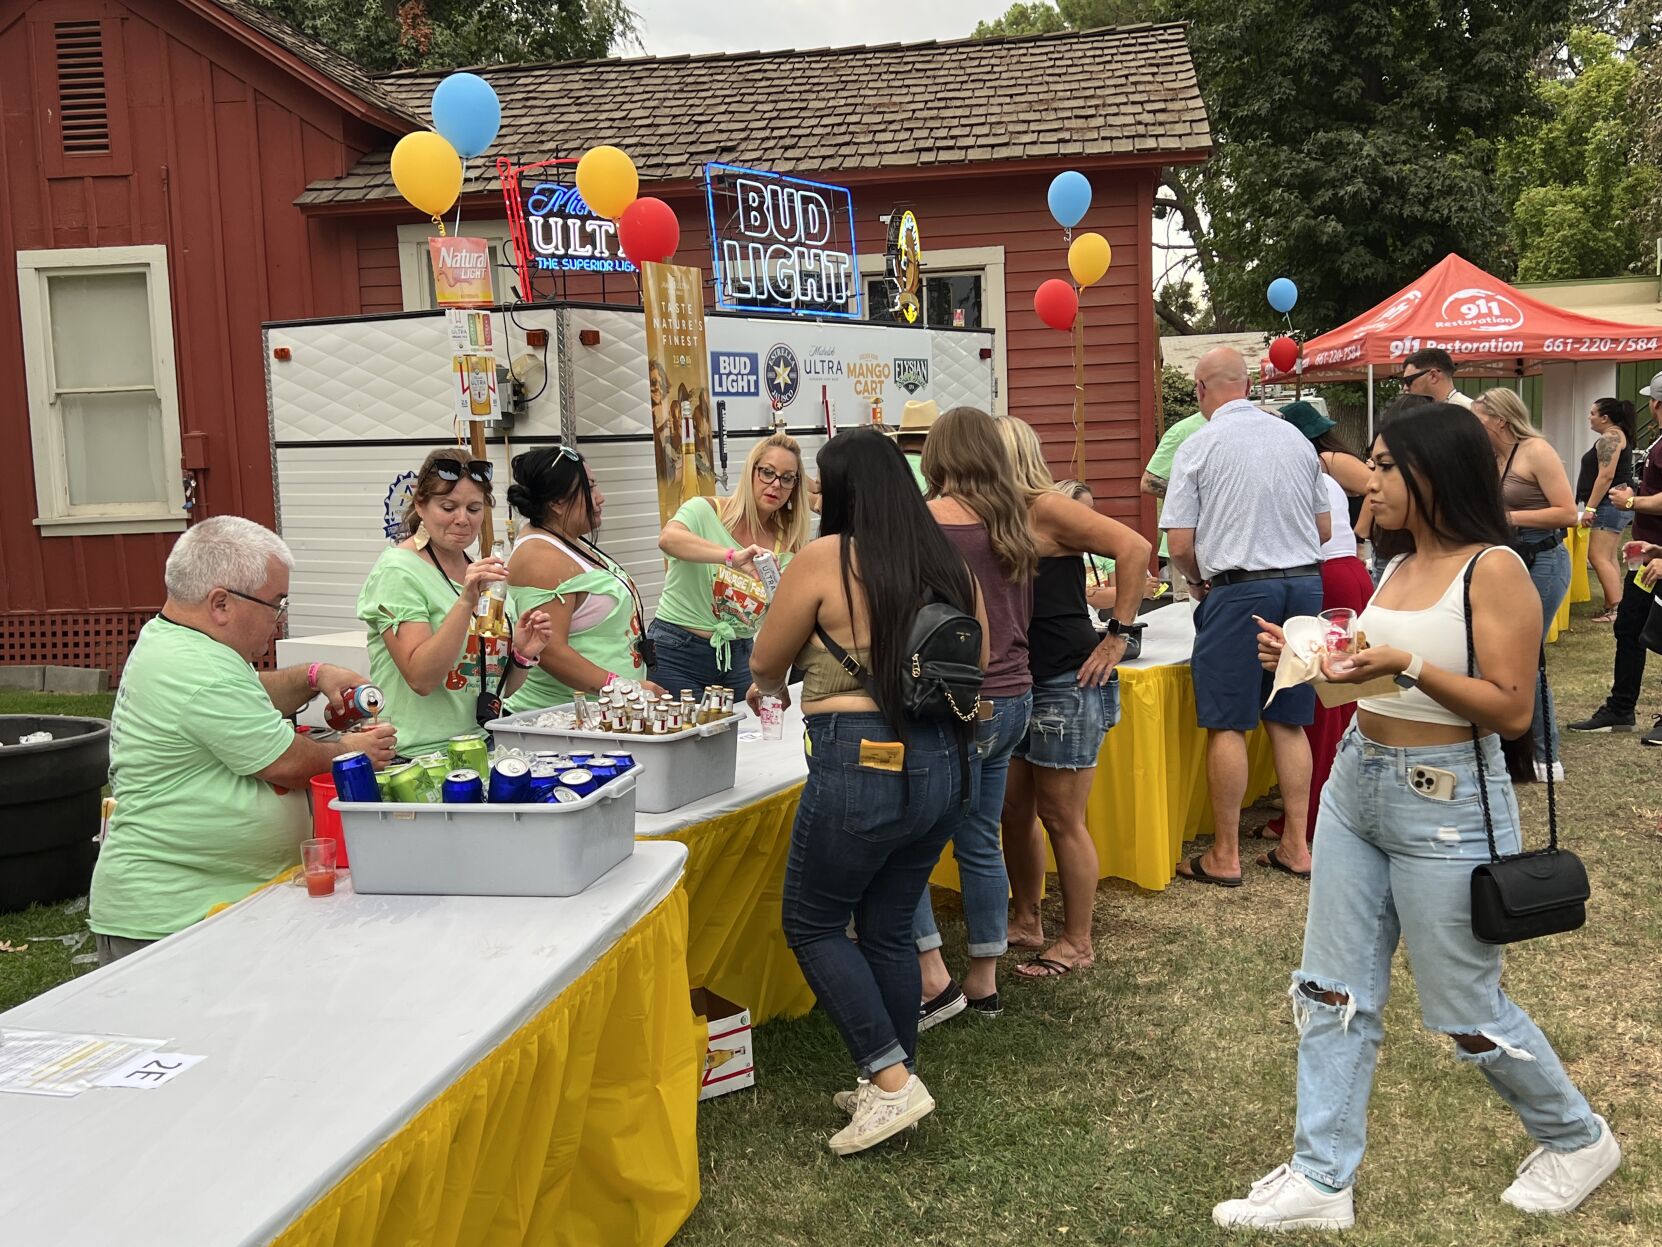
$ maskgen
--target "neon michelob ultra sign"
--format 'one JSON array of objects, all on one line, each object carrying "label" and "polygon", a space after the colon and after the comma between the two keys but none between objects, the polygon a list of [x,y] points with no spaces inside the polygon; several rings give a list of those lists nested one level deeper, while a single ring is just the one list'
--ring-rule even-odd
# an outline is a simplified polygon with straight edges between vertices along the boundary
[{"label": "neon michelob ultra sign", "polygon": [[599,272],[634,272],[636,267],[622,256],[615,223],[595,215],[573,186],[551,181],[538,181],[524,197],[524,213],[530,268],[545,271]]},{"label": "neon michelob ultra sign", "polygon": [[712,163],[705,166],[717,307],[723,310],[779,313],[818,317],[861,318],[863,305],[851,194],[846,188],[726,164]]}]

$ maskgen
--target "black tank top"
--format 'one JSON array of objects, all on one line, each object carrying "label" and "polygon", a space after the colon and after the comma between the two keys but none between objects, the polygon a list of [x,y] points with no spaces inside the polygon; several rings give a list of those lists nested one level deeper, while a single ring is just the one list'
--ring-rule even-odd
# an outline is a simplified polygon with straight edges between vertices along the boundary
[{"label": "black tank top", "polygon": [[1040,558],[1033,586],[1033,617],[1028,633],[1029,666],[1034,681],[1076,672],[1100,641],[1087,613],[1085,566],[1080,554]]},{"label": "black tank top", "polygon": [[[1584,504],[1588,501],[1598,474],[1597,449],[1596,444],[1584,453],[1581,461],[1574,501]],[[1615,429],[1623,439],[1623,445],[1616,457],[1616,465],[1611,487],[1631,486],[1633,479],[1633,460],[1632,447],[1626,443],[1625,436]]]}]

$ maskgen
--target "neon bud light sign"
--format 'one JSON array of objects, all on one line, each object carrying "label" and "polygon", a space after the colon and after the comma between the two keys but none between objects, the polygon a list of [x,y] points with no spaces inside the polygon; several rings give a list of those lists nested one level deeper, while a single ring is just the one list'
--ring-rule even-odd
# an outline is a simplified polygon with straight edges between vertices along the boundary
[{"label": "neon bud light sign", "polygon": [[845,188],[712,162],[705,167],[718,307],[723,309],[851,318],[862,314],[851,193]]},{"label": "neon bud light sign", "polygon": [[573,186],[544,181],[536,184],[525,197],[524,218],[533,267],[544,270],[602,272],[635,272],[635,266],[621,256],[615,223],[595,215]]}]

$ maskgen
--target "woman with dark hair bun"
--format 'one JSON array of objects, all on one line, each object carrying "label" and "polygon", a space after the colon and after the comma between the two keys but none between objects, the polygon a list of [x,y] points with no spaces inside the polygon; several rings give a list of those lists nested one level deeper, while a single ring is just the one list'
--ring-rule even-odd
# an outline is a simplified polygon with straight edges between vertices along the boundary
[{"label": "woman with dark hair bun", "polygon": [[514,457],[507,502],[529,523],[519,534],[508,567],[508,577],[516,602],[541,607],[551,620],[551,636],[538,664],[506,708],[515,714],[571,701],[574,690],[593,694],[618,677],[638,680],[655,693],[663,691],[646,679],[641,597],[630,575],[591,540],[601,521],[605,498],[584,457],[567,446],[531,450]]},{"label": "woman with dark hair bun", "polygon": [[492,504],[492,463],[470,458],[465,448],[451,447],[430,452],[418,470],[404,518],[404,539],[380,555],[363,586],[357,604],[358,617],[367,625],[371,675],[385,696],[385,716],[399,728],[399,747],[406,756],[421,757],[442,749],[450,737],[477,729],[480,691],[496,692],[505,666],[509,693],[520,686],[548,640],[549,621],[543,612],[524,605],[509,638],[477,612],[488,590],[508,576],[501,557],[482,550],[476,559],[468,550],[478,537],[484,508]]},{"label": "woman with dark hair bun", "polygon": [[1631,488],[1633,481],[1633,451],[1637,438],[1633,403],[1611,397],[1597,399],[1589,412],[1589,425],[1597,440],[1582,457],[1575,493],[1580,510],[1579,526],[1592,529],[1589,536],[1589,562],[1600,581],[1605,608],[1592,622],[1613,623],[1623,592],[1623,578],[1616,559],[1621,534],[1631,520],[1608,496],[1613,488]]},{"label": "woman with dark hair bun", "polygon": [[[1248,1195],[1214,1207],[1215,1225],[1259,1230],[1344,1229],[1354,1224],[1352,1187],[1364,1153],[1370,1098],[1395,950],[1405,942],[1425,1027],[1452,1040],[1457,1060],[1476,1068],[1517,1116],[1536,1145],[1499,1198],[1524,1213],[1565,1214],[1577,1208],[1620,1165],[1622,1149],[1566,1073],[1546,1034],[1502,989],[1502,948],[1479,940],[1472,930],[1472,869],[1490,860],[1488,823],[1501,854],[1519,852],[1518,802],[1503,769],[1500,737],[1520,735],[1530,725],[1540,638],[1532,578],[1514,549],[1488,435],[1470,412],[1452,404],[1434,403],[1387,422],[1373,444],[1369,500],[1381,524],[1407,534],[1413,551],[1394,558],[1359,622],[1370,643],[1347,667],[1324,657],[1322,674],[1334,684],[1394,679],[1397,692],[1362,698],[1323,794],[1302,958],[1289,989],[1298,1036],[1297,1103],[1292,1158],[1254,1183]],[[1285,640],[1280,627],[1260,621],[1259,659],[1267,671],[1276,667]]]},{"label": "woman with dark hair bun", "polygon": [[[982,671],[988,666],[987,615],[967,562],[931,518],[900,450],[870,426],[837,434],[818,454],[823,499],[821,533],[787,567],[755,642],[751,659],[753,708],[762,695],[784,697],[792,663],[803,671],[801,694],[808,739],[808,775],[794,824],[783,889],[782,921],[786,940],[857,1067],[858,1084],[833,1098],[850,1121],[828,1141],[837,1156],[863,1151],[917,1123],[936,1103],[914,1072],[922,979],[912,937],[914,912],[943,847],[979,786],[974,697],[965,710],[971,721],[914,718],[906,712],[905,692],[911,632],[921,608],[934,601],[975,616],[980,626]],[[866,676],[857,679],[818,637],[829,637]]]}]

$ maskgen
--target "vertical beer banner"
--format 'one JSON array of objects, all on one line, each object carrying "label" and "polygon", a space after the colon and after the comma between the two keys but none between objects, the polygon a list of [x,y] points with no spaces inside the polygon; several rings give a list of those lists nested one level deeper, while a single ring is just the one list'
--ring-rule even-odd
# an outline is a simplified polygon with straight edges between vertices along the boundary
[{"label": "vertical beer banner", "polygon": [[716,487],[712,447],[709,361],[705,337],[702,272],[696,268],[649,262],[641,266],[657,485],[661,522],[668,523],[683,502],[693,497],[714,495]]}]

